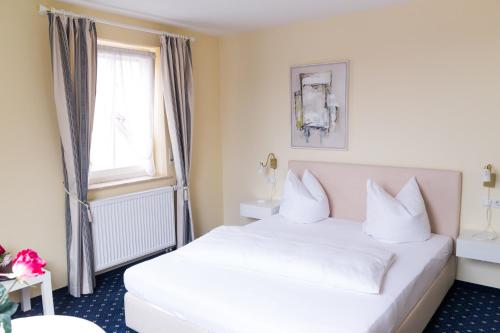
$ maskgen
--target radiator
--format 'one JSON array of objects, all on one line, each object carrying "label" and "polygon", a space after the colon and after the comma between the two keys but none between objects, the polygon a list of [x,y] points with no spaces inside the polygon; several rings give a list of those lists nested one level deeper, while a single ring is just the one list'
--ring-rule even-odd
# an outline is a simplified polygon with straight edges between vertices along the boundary
[{"label": "radiator", "polygon": [[97,200],[90,202],[93,219],[92,225],[95,265],[95,270],[99,272],[114,266],[119,265],[152,253],[175,246],[174,199],[174,187],[165,187],[157,189]]}]

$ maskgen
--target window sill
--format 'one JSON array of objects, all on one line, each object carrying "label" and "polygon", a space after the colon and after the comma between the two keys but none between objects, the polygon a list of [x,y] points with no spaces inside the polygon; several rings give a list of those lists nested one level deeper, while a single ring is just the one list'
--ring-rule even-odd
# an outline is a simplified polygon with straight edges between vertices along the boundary
[{"label": "window sill", "polygon": [[139,177],[120,180],[100,183],[92,184],[89,185],[89,191],[107,189],[130,185],[150,182],[160,180],[165,180],[172,179],[175,183],[175,179],[173,177],[165,176],[152,176],[154,177],[147,176]]}]

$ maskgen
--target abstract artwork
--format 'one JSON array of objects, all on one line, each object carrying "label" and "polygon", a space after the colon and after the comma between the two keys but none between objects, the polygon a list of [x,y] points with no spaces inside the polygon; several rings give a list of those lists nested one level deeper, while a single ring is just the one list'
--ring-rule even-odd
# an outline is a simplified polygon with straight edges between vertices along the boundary
[{"label": "abstract artwork", "polygon": [[347,150],[347,97],[348,65],[347,61],[337,63],[291,67],[291,120],[292,124],[291,139],[292,148],[321,148]]}]

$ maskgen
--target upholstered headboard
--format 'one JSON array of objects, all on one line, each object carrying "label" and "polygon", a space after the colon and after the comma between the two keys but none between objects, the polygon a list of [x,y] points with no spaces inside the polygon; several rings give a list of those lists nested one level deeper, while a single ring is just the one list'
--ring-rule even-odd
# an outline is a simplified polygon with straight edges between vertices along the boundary
[{"label": "upholstered headboard", "polygon": [[368,178],[373,179],[389,193],[393,195],[397,194],[400,190],[412,176],[416,177],[418,183],[425,202],[431,225],[432,232],[456,238],[459,232],[461,201],[461,193],[462,177],[460,172],[454,171],[412,168],[377,166],[305,161],[289,161],[289,168],[300,176],[306,168],[315,175],[325,189],[329,199],[332,217],[364,221],[366,210],[366,182]]}]

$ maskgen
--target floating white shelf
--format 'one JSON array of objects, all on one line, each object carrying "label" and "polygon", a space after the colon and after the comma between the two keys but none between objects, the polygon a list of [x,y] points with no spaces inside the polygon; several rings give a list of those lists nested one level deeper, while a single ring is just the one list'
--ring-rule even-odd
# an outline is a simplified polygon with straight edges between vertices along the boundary
[{"label": "floating white shelf", "polygon": [[479,232],[474,230],[462,230],[457,241],[457,246],[456,253],[458,257],[478,260],[490,262],[495,263],[500,263],[500,238],[493,240],[477,240],[473,238],[473,235]]},{"label": "floating white shelf", "polygon": [[277,214],[279,211],[280,201],[260,200],[249,201],[240,203],[240,216],[245,217],[257,219],[261,219]]}]

